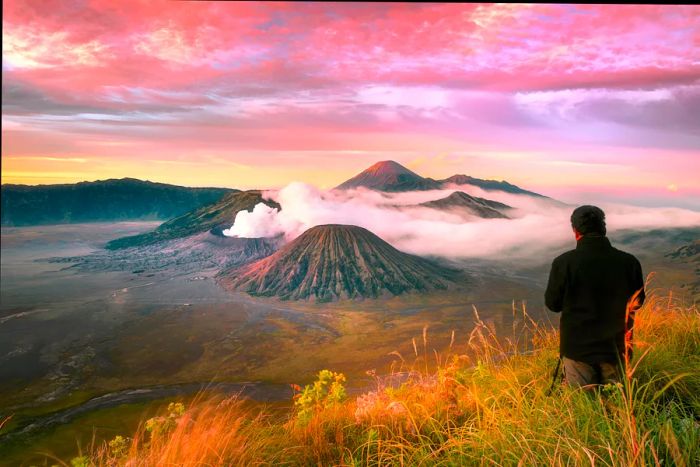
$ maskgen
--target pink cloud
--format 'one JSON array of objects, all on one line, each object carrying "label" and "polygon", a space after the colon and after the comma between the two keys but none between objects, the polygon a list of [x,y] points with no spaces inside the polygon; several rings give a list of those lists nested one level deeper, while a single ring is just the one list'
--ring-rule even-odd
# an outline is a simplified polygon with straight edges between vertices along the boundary
[{"label": "pink cloud", "polygon": [[578,162],[576,154],[608,160],[633,151],[642,160],[655,150],[677,151],[679,180],[683,180],[700,145],[699,126],[700,65],[698,61],[700,7],[652,5],[568,5],[210,2],[106,1],[9,1],[3,3],[3,134],[14,138],[3,144],[3,155],[65,155],[98,157],[128,146],[132,158],[147,150],[164,159],[171,153],[210,151],[220,154],[241,151],[345,151],[440,154],[455,151],[543,151],[554,161]]},{"label": "pink cloud", "polygon": [[[649,86],[698,80],[700,70],[694,59],[698,7],[689,6],[614,6],[410,4],[361,5],[248,3],[210,4],[142,2],[88,2],[87,6],[69,2],[6,2],[4,23],[5,57],[16,76],[43,86],[70,87],[69,74],[80,81],[72,87],[83,92],[108,85],[179,88],[221,75],[246,78],[251,68],[260,72],[287,62],[309,73],[352,84],[375,79],[386,83],[423,84],[505,90],[550,89],[609,86]],[[75,76],[83,68],[89,77]],[[275,77],[283,85],[283,76]]]}]

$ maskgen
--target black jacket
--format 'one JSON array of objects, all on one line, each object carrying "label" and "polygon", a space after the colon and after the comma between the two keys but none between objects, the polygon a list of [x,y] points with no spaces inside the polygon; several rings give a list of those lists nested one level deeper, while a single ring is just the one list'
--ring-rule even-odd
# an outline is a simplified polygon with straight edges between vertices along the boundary
[{"label": "black jacket", "polygon": [[639,291],[636,309],[644,302],[644,282],[640,262],[632,255],[614,248],[605,236],[585,236],[578,241],[576,248],[561,255],[553,261],[545,297],[545,305],[554,312],[562,312],[560,323],[560,352],[562,356],[585,363],[617,362],[624,350],[626,328],[631,330],[633,315],[628,317],[627,302]]}]

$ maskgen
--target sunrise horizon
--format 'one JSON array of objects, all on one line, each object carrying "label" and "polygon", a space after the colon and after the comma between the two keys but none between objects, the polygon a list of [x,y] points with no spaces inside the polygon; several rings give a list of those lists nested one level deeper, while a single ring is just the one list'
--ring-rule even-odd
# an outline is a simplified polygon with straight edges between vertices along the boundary
[{"label": "sunrise horizon", "polygon": [[251,3],[174,3],[164,9],[154,3],[134,2],[131,8],[115,8],[108,2],[95,1],[80,9],[68,2],[48,8],[6,1],[3,23],[2,183],[31,185],[68,183],[126,177],[187,186],[212,186],[245,189],[278,189],[296,180],[329,189],[379,160],[392,159],[428,178],[444,178],[461,172],[478,178],[502,180],[556,197],[597,199],[645,205],[700,208],[700,188],[692,174],[700,172],[698,117],[692,109],[700,94],[700,64],[696,61],[698,9],[691,6],[556,5]]},{"label": "sunrise horizon", "polygon": [[[503,181],[525,188],[564,202],[576,204],[593,203],[620,203],[648,207],[676,207],[700,211],[700,189],[678,187],[674,184],[668,186],[651,189],[644,187],[632,190],[624,186],[578,185],[574,187],[564,184],[559,186],[543,185],[526,181],[520,182],[520,177],[506,178],[495,175],[479,176],[478,170],[462,170],[457,168],[454,172],[441,171],[436,175],[425,175],[425,159],[416,159],[402,165],[422,176],[439,180],[455,175],[467,175],[486,180]],[[305,183],[327,191],[381,160],[377,159],[354,171],[350,169],[340,172],[335,177],[328,177],[330,170],[322,170],[320,178],[315,180],[292,178],[279,183],[267,185],[258,182],[246,183],[222,183],[192,182],[191,176],[182,180],[178,177],[172,178],[166,174],[159,177],[158,175],[141,177],[128,174],[116,174],[109,176],[100,176],[96,174],[93,178],[80,178],[61,180],[49,179],[38,181],[31,179],[27,180],[21,179],[15,180],[2,176],[2,185],[14,185],[37,186],[98,182],[112,180],[132,179],[155,183],[160,183],[195,188],[213,187],[246,190],[277,191],[292,183]],[[250,167],[251,172],[256,168]]]}]

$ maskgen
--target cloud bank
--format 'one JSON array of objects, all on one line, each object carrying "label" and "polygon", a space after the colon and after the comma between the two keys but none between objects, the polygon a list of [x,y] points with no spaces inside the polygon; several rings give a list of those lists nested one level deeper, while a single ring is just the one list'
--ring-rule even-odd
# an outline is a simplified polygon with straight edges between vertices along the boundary
[{"label": "cloud bank", "polygon": [[[488,192],[472,186],[456,186],[452,189],[401,193],[383,193],[362,189],[347,191],[322,191],[310,185],[296,182],[278,191],[266,192],[265,196],[275,200],[283,207],[280,211],[259,203],[253,211],[239,213],[232,227],[224,231],[224,235],[244,237],[268,237],[283,235],[289,242],[314,225],[331,224],[346,224],[357,225],[368,229],[402,251],[424,256],[437,256],[453,259],[478,258],[524,260],[562,247],[573,240],[569,219],[573,207],[531,197],[498,192]],[[617,204],[602,204],[598,204],[606,213],[608,234],[625,229],[647,230],[657,228],[700,226],[700,212],[675,208],[646,208]],[[464,217],[463,212],[443,211],[417,206],[421,203],[446,197],[458,189],[471,195],[498,201],[514,207],[507,212],[511,219],[482,219],[475,217]]]}]

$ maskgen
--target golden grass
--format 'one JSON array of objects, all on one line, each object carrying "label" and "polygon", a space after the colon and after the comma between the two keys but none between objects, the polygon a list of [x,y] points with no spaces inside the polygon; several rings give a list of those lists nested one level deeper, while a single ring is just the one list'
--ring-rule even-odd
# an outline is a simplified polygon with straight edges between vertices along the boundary
[{"label": "golden grass", "polygon": [[143,425],[121,450],[104,443],[86,456],[74,460],[77,465],[122,466],[327,465],[601,465],[605,466],[700,465],[700,314],[695,306],[682,306],[672,297],[651,296],[637,313],[635,325],[635,354],[624,383],[587,392],[558,385],[550,394],[551,372],[557,358],[558,333],[529,319],[525,310],[514,310],[513,336],[497,337],[493,329],[480,320],[466,342],[468,351],[456,352],[454,334],[449,349],[442,355],[430,350],[428,327],[413,343],[414,354],[408,359],[396,351],[390,377],[376,378],[376,389],[346,401],[322,405],[303,421],[292,412],[284,421],[269,415],[265,409],[252,410],[235,399],[203,398],[190,405],[168,430],[148,433]]}]

